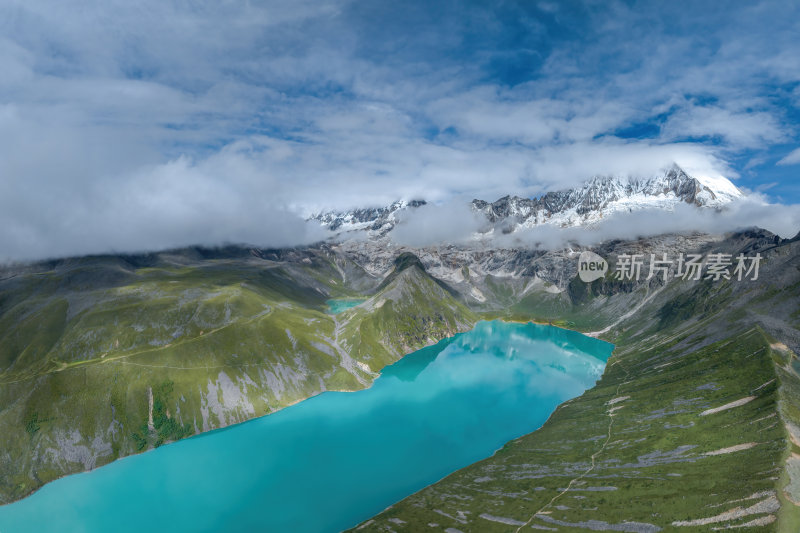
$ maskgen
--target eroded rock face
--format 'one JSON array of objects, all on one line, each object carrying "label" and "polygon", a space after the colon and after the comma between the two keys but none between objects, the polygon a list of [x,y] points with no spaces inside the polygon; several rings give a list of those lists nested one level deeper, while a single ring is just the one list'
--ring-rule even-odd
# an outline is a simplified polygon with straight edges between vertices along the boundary
[{"label": "eroded rock face", "polygon": [[[482,243],[469,243],[437,247],[417,248],[402,246],[387,246],[385,240],[346,241],[333,247],[346,255],[371,274],[379,278],[389,274],[396,256],[409,251],[418,257],[428,273],[437,278],[445,281],[462,294],[466,302],[481,307],[497,308],[506,306],[533,292],[564,293],[574,301],[577,295],[569,293],[570,285],[577,276],[580,253],[589,251],[608,261],[609,269],[613,268],[617,256],[622,254],[641,255],[644,259],[642,279],[637,282],[623,280],[618,283],[597,282],[592,290],[607,296],[614,294],[633,292],[637,286],[663,284],[663,278],[646,279],[651,254],[676,258],[687,251],[703,250],[716,243],[722,242],[726,237],[718,235],[695,234],[691,235],[667,235],[633,241],[610,241],[589,250],[576,245],[566,249],[544,250],[525,248],[488,248]],[[759,239],[771,245],[772,239],[761,235]],[[498,293],[498,286],[502,286],[505,297]]]}]

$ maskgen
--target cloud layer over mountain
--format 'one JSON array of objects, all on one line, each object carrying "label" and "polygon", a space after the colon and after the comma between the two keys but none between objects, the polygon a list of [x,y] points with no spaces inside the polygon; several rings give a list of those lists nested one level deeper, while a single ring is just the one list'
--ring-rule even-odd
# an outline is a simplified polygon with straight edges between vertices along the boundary
[{"label": "cloud layer over mountain", "polygon": [[421,247],[445,243],[458,245],[483,241],[495,247],[518,248],[560,249],[573,245],[594,246],[610,239],[634,239],[672,233],[701,232],[715,234],[744,230],[756,225],[785,238],[792,238],[800,232],[800,210],[795,207],[765,203],[764,198],[755,195],[729,203],[724,210],[700,209],[688,204],[679,204],[670,214],[658,208],[618,213],[590,226],[561,227],[547,224],[528,228],[518,228],[509,233],[501,233],[500,226],[490,233],[485,219],[478,216],[464,205],[442,207],[427,205],[403,217],[388,237],[397,244],[415,247]]},{"label": "cloud layer over mountain", "polygon": [[464,3],[317,1],[241,3],[89,1],[75,6],[46,1],[4,3],[0,14],[0,260],[231,242],[276,246],[311,242],[319,237],[318,228],[303,221],[314,210],[386,204],[400,198],[420,198],[446,204],[460,198],[496,198],[506,194],[532,195],[569,186],[595,174],[647,174],[676,160],[690,173],[737,178],[737,185],[766,191],[772,202],[795,203],[799,200],[796,124],[800,122],[799,6],[778,2],[740,3],[732,7],[678,3],[629,6],[621,2],[561,5],[542,2]]}]

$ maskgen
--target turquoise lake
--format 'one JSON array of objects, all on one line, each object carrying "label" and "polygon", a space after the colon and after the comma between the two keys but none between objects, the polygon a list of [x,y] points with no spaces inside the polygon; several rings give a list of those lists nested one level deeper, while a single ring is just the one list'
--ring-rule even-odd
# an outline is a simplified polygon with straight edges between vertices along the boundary
[{"label": "turquoise lake", "polygon": [[329,307],[328,312],[330,314],[337,314],[351,308],[356,306],[367,300],[363,299],[333,299],[331,300],[327,300],[326,303]]},{"label": "turquoise lake", "polygon": [[249,531],[258,532],[333,532],[352,527],[406,496],[460,468],[490,455],[507,441],[539,428],[559,404],[591,387],[601,375],[614,345],[555,327],[494,321],[478,323],[472,330],[413,353],[385,369],[370,389],[356,392],[326,392],[271,415],[167,445],[140,455],[128,457],[93,471],[66,477],[47,485],[28,498],[0,508],[0,533],[33,532]]}]

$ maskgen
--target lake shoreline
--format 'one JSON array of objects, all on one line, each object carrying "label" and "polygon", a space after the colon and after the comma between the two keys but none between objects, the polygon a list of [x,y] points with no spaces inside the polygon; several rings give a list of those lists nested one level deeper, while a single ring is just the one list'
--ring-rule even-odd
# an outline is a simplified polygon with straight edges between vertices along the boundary
[{"label": "lake shoreline", "polygon": [[[376,377],[391,376],[386,379],[397,378],[399,375],[403,381],[421,379],[415,377],[421,372],[426,376],[425,372],[435,371],[434,369],[443,364],[439,359],[444,350],[448,349],[454,337],[464,336],[462,341],[455,343],[461,345],[465,342],[469,343],[464,346],[471,346],[469,339],[471,334],[473,338],[479,339],[481,335],[509,335],[511,331],[531,333],[528,335],[522,335],[523,340],[538,338],[548,342],[552,335],[552,330],[546,329],[540,329],[537,334],[535,329],[529,329],[523,328],[527,324],[516,321],[506,321],[504,320],[488,321],[481,320],[476,323],[472,330],[466,333],[456,334],[455,336],[447,337],[418,350],[405,355],[392,364],[387,366],[382,369],[380,374],[373,379],[368,383],[367,387],[358,389],[335,390],[325,391],[323,392],[348,392],[367,391],[374,390],[375,384],[378,381]],[[224,435],[228,433],[227,429],[232,431],[241,428],[251,426],[258,426],[259,422],[264,423],[265,420],[275,418],[265,415],[259,417],[255,417],[245,421],[227,426],[223,428],[216,428],[212,430],[196,434],[191,437],[170,443],[172,446],[165,446],[159,447],[163,450],[167,450],[171,449],[175,446],[180,446],[180,442],[190,443],[205,440],[196,437],[207,437]],[[401,498],[413,493],[436,481],[438,479],[443,476],[446,476],[458,469],[468,465],[477,460],[481,460],[491,456],[507,442],[514,439],[505,439],[499,441],[484,452],[480,452],[479,455],[471,456],[468,462],[455,465],[455,470],[450,470],[451,467],[445,465],[446,470],[441,476],[430,479],[425,483],[416,487],[413,491],[397,495]],[[524,420],[516,420],[516,415],[510,419],[512,423],[516,425],[519,429],[513,432],[514,438],[527,434],[539,428],[563,402],[559,401],[558,403],[553,404],[552,410],[548,410],[545,417],[540,420],[536,419],[535,423],[525,423]],[[320,393],[298,401],[290,405],[285,406],[278,410],[274,411],[268,414],[281,416],[278,417],[282,420],[294,415],[289,414],[285,415],[280,415],[286,411],[285,407],[300,407],[311,402],[312,407],[303,407],[299,413],[306,412],[310,409],[323,403],[339,402],[342,400],[326,400],[322,403],[318,398],[323,395]],[[498,368],[505,368],[506,375],[519,377],[513,370],[515,365],[523,364],[528,365],[525,361],[527,356],[523,357],[519,355],[510,360],[505,357],[498,356],[501,359],[497,359],[499,366]],[[591,383],[587,383],[588,387],[582,387],[582,391],[592,387],[594,383],[602,373],[606,363],[602,360],[593,365],[600,364],[599,373],[593,378]],[[134,461],[133,457],[145,458],[154,454],[139,453],[131,455],[130,461]],[[99,467],[83,473],[94,475],[99,472],[101,472],[106,469]],[[116,460],[104,465],[108,468],[114,468],[110,465],[128,463],[128,461],[122,461]],[[404,373],[407,374],[409,368],[414,368],[421,363],[422,367],[413,371],[410,378],[407,376],[403,377]],[[445,346],[436,351],[435,347],[444,341],[448,341]],[[458,368],[464,369],[470,366],[463,367],[467,360],[463,363],[447,363],[450,364],[458,364]],[[478,345],[474,345],[472,349],[480,349],[484,341],[478,341]],[[546,327],[543,325],[528,322],[529,325],[539,328]],[[564,337],[561,343],[562,347],[566,343],[569,345],[568,337]],[[416,360],[406,362],[411,355],[421,354],[411,358]],[[387,387],[387,383],[383,383],[379,389],[383,390]],[[502,340],[500,350],[499,355],[505,348]],[[606,350],[610,357],[610,351],[608,345],[602,350]],[[29,496],[16,502],[15,503],[29,500]],[[436,365],[427,370],[426,369],[431,363]],[[374,397],[374,394],[381,394],[380,390],[368,397]],[[358,403],[349,402],[347,405],[358,405]],[[175,455],[174,453],[168,451],[167,456]],[[601,343],[596,346],[607,344],[601,341],[595,341]],[[397,367],[392,371],[387,371],[388,368]],[[570,349],[580,349],[577,345]],[[69,475],[61,478],[67,477],[82,477]],[[231,437],[226,437],[222,440],[230,440]],[[122,470],[131,470],[128,466]],[[156,462],[148,459],[147,463]],[[555,328],[553,329],[564,330],[564,328]],[[456,439],[460,446],[462,442]],[[7,504],[1,508],[8,508]],[[430,354],[433,353],[432,357],[424,353]],[[49,482],[46,487],[52,485]],[[435,353],[431,352],[432,347]],[[514,326],[523,327],[522,329]],[[186,450],[186,447],[180,450]],[[107,477],[105,474],[101,477]],[[246,431],[250,432],[251,428]],[[530,406],[526,404],[526,408]],[[248,421],[252,424],[247,424]],[[551,331],[551,333],[546,332]]]}]

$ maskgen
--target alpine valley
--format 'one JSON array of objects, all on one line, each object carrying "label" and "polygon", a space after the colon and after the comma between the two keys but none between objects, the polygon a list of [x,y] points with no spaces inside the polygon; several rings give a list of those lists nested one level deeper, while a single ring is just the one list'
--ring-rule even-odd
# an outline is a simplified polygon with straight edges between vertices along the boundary
[{"label": "alpine valley", "polygon": [[[331,237],[313,246],[280,250],[249,247],[191,248],[132,255],[89,256],[6,266],[0,270],[0,502],[12,505],[50,481],[200,433],[269,414],[328,390],[352,391],[369,387],[383,368],[411,352],[473,328],[480,320],[533,321],[575,330],[616,345],[599,382],[580,396],[560,405],[540,429],[510,441],[491,456],[451,474],[354,527],[358,531],[633,531],[800,531],[800,239],[783,239],[757,227],[727,234],[679,233],[627,240],[607,240],[591,249],[610,263],[605,276],[586,284],[577,275],[578,257],[585,248],[573,243],[554,249],[510,245],[497,238],[540,226],[585,228],[620,213],[649,209],[721,210],[744,195],[725,178],[694,177],[675,165],[650,177],[596,177],[577,188],[531,198],[505,197],[493,202],[474,200],[469,207],[482,224],[470,241],[413,248],[392,241],[397,225],[426,205],[424,200],[400,201],[389,206],[313,215]],[[673,263],[665,274],[620,280],[614,273],[621,256],[642,255],[646,275],[652,258],[688,254],[761,257],[757,279],[684,277]],[[351,302],[330,314],[330,300]]]}]

